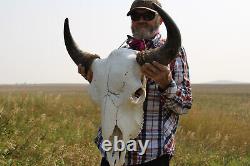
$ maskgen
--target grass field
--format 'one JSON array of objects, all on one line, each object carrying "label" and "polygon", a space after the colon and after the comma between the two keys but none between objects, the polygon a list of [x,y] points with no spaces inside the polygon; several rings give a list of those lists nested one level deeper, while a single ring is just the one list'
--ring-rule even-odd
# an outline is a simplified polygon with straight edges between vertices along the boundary
[{"label": "grass field", "polygon": [[[44,165],[48,166],[57,165],[69,165],[98,166],[100,161],[100,156],[93,142],[98,127],[100,122],[100,111],[90,100],[86,91],[86,87],[82,85],[61,85],[0,85],[0,165]],[[193,98],[194,98],[192,110],[188,114],[181,117],[180,123],[177,133],[177,141],[176,154],[173,159],[171,165],[182,166],[246,166],[250,165],[250,85],[193,85]]]}]

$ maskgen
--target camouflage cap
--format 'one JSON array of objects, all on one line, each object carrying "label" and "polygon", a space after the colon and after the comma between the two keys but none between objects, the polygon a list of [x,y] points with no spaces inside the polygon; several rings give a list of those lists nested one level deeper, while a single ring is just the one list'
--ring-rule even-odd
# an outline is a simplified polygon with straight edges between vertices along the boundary
[{"label": "camouflage cap", "polygon": [[156,11],[153,6],[152,3],[156,3],[157,4],[161,7],[162,7],[160,2],[157,0],[134,0],[134,1],[131,6],[130,10],[127,14],[127,16],[131,15],[132,12],[136,9],[146,9],[151,11],[156,12]]}]

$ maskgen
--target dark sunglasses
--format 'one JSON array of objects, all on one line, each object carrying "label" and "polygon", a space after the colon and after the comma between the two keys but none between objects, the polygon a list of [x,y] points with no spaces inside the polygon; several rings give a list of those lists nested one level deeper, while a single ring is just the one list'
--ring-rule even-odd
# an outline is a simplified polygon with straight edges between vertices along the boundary
[{"label": "dark sunglasses", "polygon": [[131,13],[131,20],[134,21],[139,21],[141,17],[142,17],[144,21],[150,21],[154,19],[156,14],[155,12],[147,11],[142,13],[135,12]]}]

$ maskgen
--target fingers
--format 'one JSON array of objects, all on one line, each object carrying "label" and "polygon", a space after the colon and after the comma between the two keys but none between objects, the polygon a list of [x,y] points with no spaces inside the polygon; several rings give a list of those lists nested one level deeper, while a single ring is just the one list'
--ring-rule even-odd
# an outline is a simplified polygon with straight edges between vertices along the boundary
[{"label": "fingers", "polygon": [[91,84],[91,82],[93,78],[93,72],[89,70],[87,74],[86,80],[87,79]]},{"label": "fingers", "polygon": [[157,68],[153,65],[149,63],[147,63],[143,65],[142,68],[146,71],[153,73],[155,73],[159,72],[159,69]]},{"label": "fingers", "polygon": [[142,73],[149,77],[151,77],[156,73],[158,72],[158,69],[153,66],[152,64],[147,63],[145,64],[141,67],[141,69]]},{"label": "fingers", "polygon": [[169,65],[167,66],[163,65],[158,62],[154,62],[156,61],[152,62],[152,64],[146,63],[141,67],[141,70],[142,74],[146,75],[149,79],[150,78],[159,83],[165,82],[166,78],[168,78],[168,76],[171,72]]},{"label": "fingers", "polygon": [[152,64],[160,71],[166,71],[167,70],[167,66],[160,64],[159,62],[153,61]]},{"label": "fingers", "polygon": [[78,66],[78,73],[82,75],[84,78],[90,82],[92,81],[93,77],[93,73],[91,69],[89,70],[88,71],[87,76],[85,72],[85,67],[80,64]]},{"label": "fingers", "polygon": [[154,73],[150,71],[146,70],[142,70],[142,73],[148,77],[151,78],[153,78]]},{"label": "fingers", "polygon": [[80,63],[78,66],[78,73],[82,75],[84,78],[85,76],[85,69]]},{"label": "fingers", "polygon": [[158,62],[154,61],[151,63],[145,63],[141,68],[143,72],[151,73],[152,74],[156,74],[160,72],[166,72],[168,70],[168,66],[163,65]]}]

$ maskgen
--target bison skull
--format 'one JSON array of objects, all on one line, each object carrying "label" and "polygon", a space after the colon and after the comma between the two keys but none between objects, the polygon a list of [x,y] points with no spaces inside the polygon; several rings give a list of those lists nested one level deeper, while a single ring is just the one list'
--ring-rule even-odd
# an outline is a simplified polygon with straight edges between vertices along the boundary
[{"label": "bison skull", "polygon": [[[125,142],[130,141],[128,140],[137,136],[141,129],[143,124],[143,110],[142,105],[146,95],[145,88],[145,79],[141,75],[140,69],[135,59],[136,57],[136,51],[122,48],[113,51],[106,59],[96,59],[92,65],[92,69],[94,74],[93,79],[90,86],[90,93],[92,97],[101,107],[102,113],[101,111],[102,135],[104,140],[109,140],[113,143],[113,139],[115,135],[121,140]],[[124,161],[126,151],[120,152],[120,156],[121,160],[119,160],[119,152],[113,153],[113,150],[107,152],[108,159],[110,163],[115,163],[120,166]]]}]

